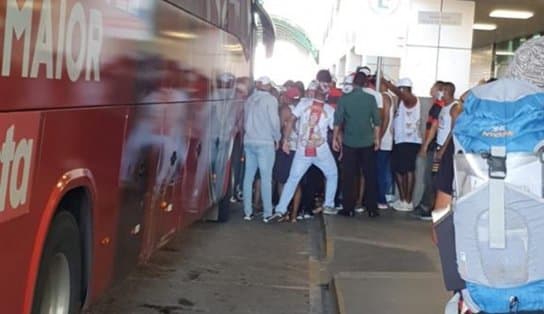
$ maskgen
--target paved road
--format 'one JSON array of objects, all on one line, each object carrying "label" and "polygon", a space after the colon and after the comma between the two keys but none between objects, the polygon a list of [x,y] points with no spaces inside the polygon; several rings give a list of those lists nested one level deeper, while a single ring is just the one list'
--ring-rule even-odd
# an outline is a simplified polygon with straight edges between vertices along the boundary
[{"label": "paved road", "polygon": [[88,311],[89,314],[112,314],[119,313],[152,314],[201,313],[302,314],[310,313],[310,298],[308,266],[309,253],[309,226],[317,221],[294,224],[289,223],[265,225],[260,221],[244,222],[241,218],[241,214],[238,210],[233,213],[231,221],[223,224],[211,223],[199,223],[184,232],[154,256],[148,264],[140,267],[121,284]]}]

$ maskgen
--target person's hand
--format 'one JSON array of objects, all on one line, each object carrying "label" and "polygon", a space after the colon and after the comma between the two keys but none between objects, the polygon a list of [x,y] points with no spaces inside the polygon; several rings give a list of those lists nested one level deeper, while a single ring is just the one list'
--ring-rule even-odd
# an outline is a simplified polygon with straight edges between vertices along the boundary
[{"label": "person's hand", "polygon": [[427,153],[427,147],[424,146],[426,145],[422,145],[420,150],[418,154],[420,155],[418,156],[425,157],[426,157]]},{"label": "person's hand", "polygon": [[278,150],[280,146],[281,140],[278,142],[279,141],[274,141],[274,146],[275,150]]},{"label": "person's hand", "polygon": [[333,141],[333,150],[337,152],[340,152],[341,146],[339,141],[338,138],[334,138]]},{"label": "person's hand", "polygon": [[290,152],[289,145],[287,140],[284,140],[283,142],[282,149],[284,153],[289,154]]},{"label": "person's hand", "polygon": [[375,139],[374,142],[374,151],[378,151],[380,148],[381,144],[379,139]]}]

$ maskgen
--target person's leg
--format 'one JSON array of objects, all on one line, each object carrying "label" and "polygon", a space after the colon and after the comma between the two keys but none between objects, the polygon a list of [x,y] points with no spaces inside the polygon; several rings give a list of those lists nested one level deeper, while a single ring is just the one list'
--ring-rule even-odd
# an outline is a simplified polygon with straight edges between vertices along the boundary
[{"label": "person's leg", "polygon": [[272,143],[267,145],[261,145],[258,147],[257,156],[258,165],[261,176],[261,193],[263,204],[263,212],[265,218],[272,215],[273,208],[272,199],[272,174],[275,157],[274,147]]},{"label": "person's leg", "polygon": [[404,175],[398,172],[396,172],[395,174],[396,184],[397,182],[397,187],[399,191],[399,200],[401,201],[405,201],[404,186]]},{"label": "person's leg", "polygon": [[399,198],[393,207],[397,207],[402,204],[406,200],[405,195],[405,184],[403,166],[405,157],[402,150],[402,144],[395,144],[392,157],[392,164],[396,182],[398,190]]},{"label": "person's leg", "polygon": [[377,181],[377,185],[378,191],[377,200],[379,204],[386,204],[386,199],[387,185],[387,171],[386,167],[387,157],[387,152],[385,151],[379,150],[376,155],[376,163]]},{"label": "person's leg", "polygon": [[368,147],[361,150],[362,164],[362,169],[363,175],[365,179],[366,184],[365,189],[365,199],[367,208],[369,212],[369,216],[377,216],[377,192],[376,163],[375,156],[376,152],[374,151],[373,147]]},{"label": "person's leg", "polygon": [[434,205],[435,195],[436,192],[434,186],[432,168],[434,155],[435,153],[435,149],[429,149],[426,158],[425,176],[424,178],[425,190],[424,194],[420,203],[420,207],[424,210],[431,211]]},{"label": "person's leg", "polygon": [[326,181],[324,207],[334,208],[334,198],[336,193],[338,176],[338,170],[333,156],[328,146],[321,150],[314,160],[314,164],[322,171]]},{"label": "person's leg", "polygon": [[301,179],[304,175],[312,163],[312,159],[307,157],[303,156],[303,153],[299,153],[297,152],[294,157],[289,176],[285,185],[278,204],[276,207],[276,213],[283,215],[287,212],[287,208],[290,202]]},{"label": "person's leg", "polygon": [[[362,208],[365,200],[364,201],[365,189],[365,180],[364,175],[363,175],[361,170],[358,169],[359,174],[358,177],[359,185],[358,183],[356,206],[358,208]],[[361,163],[359,160],[358,164],[361,165]]]},{"label": "person's leg", "polygon": [[338,170],[337,190],[335,194],[335,207],[337,207],[341,205],[341,192],[342,188],[341,185],[342,181],[341,176],[342,176],[341,171],[341,165],[339,157],[340,157],[340,153],[333,150],[332,153],[335,160],[336,166]]},{"label": "person's leg", "polygon": [[293,199],[292,203],[293,209],[291,217],[291,220],[296,220],[296,218],[298,215],[299,210],[301,201],[302,194],[300,184],[299,184],[296,189]]},{"label": "person's leg", "polygon": [[407,203],[410,204],[412,203],[412,197],[414,189],[415,183],[415,174],[412,170],[411,172],[407,172],[406,175],[406,200]]},{"label": "person's leg", "polygon": [[[261,186],[261,180],[260,171],[257,171],[257,176],[254,180],[253,189],[254,190],[253,197],[253,204],[254,208],[259,210],[262,209]],[[258,161],[257,163],[257,168],[258,166]]]},{"label": "person's leg", "polygon": [[252,205],[253,187],[253,183],[255,175],[257,168],[257,158],[255,153],[251,144],[246,144],[244,148],[245,154],[245,167],[243,183],[243,196],[244,212],[246,216],[252,215],[253,211]]},{"label": "person's leg", "polygon": [[356,156],[356,150],[347,146],[343,146],[343,151],[342,169],[343,177],[343,211],[351,213],[354,212],[355,204],[355,186],[357,175],[357,169],[358,171]]},{"label": "person's leg", "polygon": [[413,209],[413,205],[412,203],[415,185],[416,183],[415,175],[416,167],[416,161],[419,149],[420,149],[420,144],[411,144],[413,143],[407,145],[407,162],[408,160],[407,169],[407,191],[406,189],[407,195],[407,203],[411,205],[411,209]]}]

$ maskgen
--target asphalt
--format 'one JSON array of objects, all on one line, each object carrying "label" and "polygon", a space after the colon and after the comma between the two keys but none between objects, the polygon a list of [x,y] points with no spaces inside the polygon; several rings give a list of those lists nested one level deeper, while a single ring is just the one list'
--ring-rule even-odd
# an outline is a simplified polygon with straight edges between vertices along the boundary
[{"label": "asphalt", "polygon": [[170,243],[155,254],[148,263],[139,267],[121,284],[107,292],[105,296],[88,310],[87,314],[157,314],[200,313],[305,314],[310,312],[309,256],[309,223],[291,224],[265,224],[259,220],[244,222],[240,209],[234,209],[230,222],[223,223],[200,222],[185,230]]},{"label": "asphalt", "polygon": [[264,224],[259,220],[244,222],[238,205],[232,211],[231,220],[226,223],[199,222],[181,233],[169,244],[157,252],[147,264],[142,265],[121,284],[112,289],[85,313],[90,314],[156,314],[200,313],[303,314],[351,314],[442,313],[449,296],[443,287],[438,254],[431,240],[430,224],[412,218],[408,215],[387,210],[378,219],[370,219],[364,214],[351,218],[332,216],[319,217],[295,224],[283,223]]}]

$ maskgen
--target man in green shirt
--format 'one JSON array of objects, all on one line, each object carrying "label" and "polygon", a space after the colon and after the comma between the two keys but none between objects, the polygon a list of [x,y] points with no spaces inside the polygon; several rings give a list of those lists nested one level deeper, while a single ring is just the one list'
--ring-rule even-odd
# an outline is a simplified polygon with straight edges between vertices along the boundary
[{"label": "man in green shirt", "polygon": [[[365,198],[369,217],[375,217],[379,216],[377,208],[377,184],[375,155],[380,146],[380,139],[379,134],[381,121],[375,97],[363,91],[362,87],[366,78],[365,73],[357,72],[353,81],[354,88],[352,92],[345,94],[340,98],[335,112],[334,127],[333,149],[339,152],[342,148],[343,156],[342,167],[343,179],[343,210],[338,211],[338,215],[354,216],[356,179],[361,170],[365,180]],[[342,128],[343,136],[339,136]]]}]

